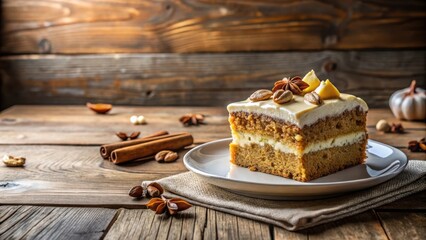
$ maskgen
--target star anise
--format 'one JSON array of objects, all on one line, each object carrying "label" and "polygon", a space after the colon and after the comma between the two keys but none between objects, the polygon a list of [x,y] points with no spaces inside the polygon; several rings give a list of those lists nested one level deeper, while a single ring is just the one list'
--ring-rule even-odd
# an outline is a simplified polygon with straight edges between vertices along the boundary
[{"label": "star anise", "polygon": [[155,182],[148,184],[145,182],[140,186],[136,186],[129,190],[129,196],[137,198],[150,197],[159,197],[164,191],[161,185]]},{"label": "star anise", "polygon": [[290,90],[290,91],[294,93],[292,94],[301,95],[303,90],[309,87],[309,84],[303,81],[302,82],[302,78],[298,76],[296,76],[289,79],[287,78],[285,78],[274,83],[274,87],[272,89],[273,93],[274,92],[280,89],[286,90]]},{"label": "star anise", "polygon": [[171,215],[173,215],[180,211],[186,210],[187,209],[191,207],[192,205],[184,200],[179,198],[173,198],[169,199],[163,196],[160,197],[162,198],[152,198],[146,205],[146,207],[150,209],[156,213],[157,214],[162,214],[166,212]]},{"label": "star anise", "polygon": [[204,115],[200,114],[188,113],[179,118],[179,120],[185,127],[193,125],[198,125],[203,123],[204,119]]}]

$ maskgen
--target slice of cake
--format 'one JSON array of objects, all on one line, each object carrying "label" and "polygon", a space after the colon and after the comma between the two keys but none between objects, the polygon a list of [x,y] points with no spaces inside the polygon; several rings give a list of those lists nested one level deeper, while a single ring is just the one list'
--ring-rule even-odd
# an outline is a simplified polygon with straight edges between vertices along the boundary
[{"label": "slice of cake", "polygon": [[285,78],[275,83],[272,91],[266,90],[257,90],[248,100],[229,104],[228,108],[233,140],[230,147],[231,162],[239,166],[246,167],[262,172],[306,182],[338,171],[362,163],[366,157],[366,149],[367,139],[366,126],[367,104],[361,99],[352,95],[340,93],[337,88],[328,80],[321,83],[312,70],[303,79],[296,77],[289,79]]}]

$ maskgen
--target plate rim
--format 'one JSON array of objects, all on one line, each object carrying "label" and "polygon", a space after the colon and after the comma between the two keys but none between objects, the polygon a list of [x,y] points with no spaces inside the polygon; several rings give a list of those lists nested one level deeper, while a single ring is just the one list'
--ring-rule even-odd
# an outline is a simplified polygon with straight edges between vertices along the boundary
[{"label": "plate rim", "polygon": [[255,184],[263,186],[284,187],[321,187],[338,186],[351,184],[366,183],[394,175],[396,176],[404,170],[408,164],[409,161],[405,153],[398,149],[394,147],[384,143],[375,140],[369,139],[367,144],[371,142],[393,149],[392,150],[402,154],[403,159],[397,159],[402,162],[401,166],[394,171],[377,176],[360,179],[351,180],[334,182],[319,183],[307,182],[303,182],[297,181],[298,184],[267,183],[256,182],[229,178],[205,172],[191,166],[188,162],[191,154],[197,150],[208,145],[226,141],[232,141],[232,138],[224,138],[204,143],[200,145],[195,147],[189,151],[184,155],[183,161],[184,165],[188,170],[193,172],[204,177],[211,178],[223,181],[229,181],[238,183],[243,184]]}]

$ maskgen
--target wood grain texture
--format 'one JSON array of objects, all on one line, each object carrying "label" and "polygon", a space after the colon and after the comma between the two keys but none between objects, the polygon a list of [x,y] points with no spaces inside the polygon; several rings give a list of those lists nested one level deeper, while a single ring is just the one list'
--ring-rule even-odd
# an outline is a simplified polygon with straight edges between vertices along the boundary
[{"label": "wood grain texture", "polygon": [[14,56],[0,58],[0,70],[3,88],[2,97],[5,105],[22,104],[84,104],[88,102],[106,102],[115,104],[138,105],[150,105],[223,106],[228,103],[245,99],[257,89],[272,87],[274,82],[286,76],[303,75],[314,68],[321,80],[329,79],[343,92],[354,94],[366,100],[370,107],[388,107],[388,97],[396,90],[407,87],[413,79],[418,80],[419,86],[425,88],[426,84],[426,53],[423,49],[416,51],[350,51],[342,52],[334,51],[312,52],[262,53],[206,54],[134,54],[69,56],[55,55],[42,56],[34,55]]},{"label": "wood grain texture", "polygon": [[268,224],[258,222],[248,219],[239,217],[238,219],[237,217],[238,235],[239,233],[238,238],[241,239],[270,239],[271,237]]},{"label": "wood grain texture", "polygon": [[386,235],[379,222],[372,211],[368,211],[349,218],[345,218],[334,222],[321,225],[307,230],[308,231],[309,239],[315,240],[316,239],[381,239],[386,240],[388,239]]},{"label": "wood grain texture", "polygon": [[13,53],[77,53],[148,52],[216,52],[327,49],[399,48],[426,47],[424,30],[426,17],[424,1],[331,1],[243,1],[235,0],[231,1],[191,0],[132,1],[118,0],[100,1],[94,0],[76,1],[60,0],[56,1],[44,0],[4,0],[2,7],[4,20],[2,52]]},{"label": "wood grain texture", "polygon": [[207,212],[206,210],[207,215],[206,217],[207,221],[205,225],[206,227],[206,229],[204,233],[204,239],[218,239],[218,235],[216,225],[216,216],[215,212],[217,211],[211,209],[207,209]]},{"label": "wood grain texture", "polygon": [[[144,180],[152,180],[186,171],[181,159],[169,164],[160,164],[154,161],[139,162],[116,166],[102,159],[99,153],[99,144],[111,141],[117,141],[114,132],[119,131],[131,132],[135,130],[140,130],[145,134],[164,129],[171,132],[188,131],[192,133],[197,144],[230,136],[226,110],[220,107],[195,108],[191,107],[160,107],[156,108],[136,107],[116,107],[110,115],[96,115],[83,106],[64,107],[60,106],[15,106],[0,114],[0,132],[1,136],[0,156],[5,154],[26,156],[27,160],[26,168],[8,168],[0,165],[0,203],[7,204],[41,204],[99,206],[141,208],[143,201],[134,201],[127,196],[128,189]],[[195,127],[184,128],[174,116],[194,111],[208,114],[206,120],[208,124]],[[148,124],[143,126],[132,126],[128,121],[128,116],[139,112],[144,113],[149,111],[153,113],[147,114]],[[386,143],[395,143],[399,145],[394,134],[377,134],[375,140]],[[371,109],[368,117],[376,118],[376,113],[385,118],[390,118],[390,111]],[[422,153],[409,153],[408,158],[413,159],[426,159],[426,155]],[[409,132],[407,136],[417,136],[414,130]],[[406,126],[413,124],[418,127],[418,123],[407,122]],[[424,128],[420,128],[417,132],[424,133]],[[22,192],[26,194],[25,198],[20,197]],[[414,207],[419,208],[423,204],[419,203]],[[215,229],[220,226],[209,226]],[[182,157],[185,151],[180,151]]]},{"label": "wood grain texture", "polygon": [[[217,139],[231,137],[228,120],[228,114],[225,107],[218,108],[212,107],[163,107],[159,108],[145,107],[124,107],[118,106],[114,107],[108,115],[97,115],[84,106],[14,106],[0,114],[0,131],[1,133],[0,144],[49,144],[72,145],[97,145],[121,141],[114,134],[119,131],[129,133],[136,131],[141,131],[141,136],[165,129],[171,133],[183,132],[187,131],[194,135],[196,145],[197,144]],[[188,113],[200,113],[205,115],[205,125],[189,127],[184,127],[179,121],[179,117]],[[147,125],[134,125],[130,123],[129,118],[133,115],[144,115],[147,121]]]},{"label": "wood grain texture", "polygon": [[222,239],[226,238],[231,239],[238,239],[239,234],[237,218],[236,216],[220,212],[215,212],[216,226],[217,235],[218,239]]},{"label": "wood grain texture", "polygon": [[279,240],[309,240],[308,235],[306,230],[304,230],[296,232],[291,232],[279,227],[274,227],[273,230],[274,238],[272,239]]},{"label": "wood grain texture", "polygon": [[0,221],[0,239],[88,239],[100,239],[115,214],[116,210],[100,208],[66,208],[50,207],[28,206],[0,206],[0,212],[14,212],[5,219]]},{"label": "wood grain texture", "polygon": [[150,211],[146,210],[134,210],[120,209],[119,214],[116,220],[109,230],[104,239],[146,239],[148,233],[152,222],[152,220],[155,216]]},{"label": "wood grain texture", "polygon": [[[226,109],[221,107],[114,107],[111,114],[99,116],[93,113],[84,106],[15,106],[0,113],[0,157],[4,154],[27,156],[27,165],[23,168],[8,168],[0,165],[0,204],[30,204],[43,205],[39,207],[21,206],[0,206],[0,238],[32,238],[51,239],[61,234],[70,238],[79,237],[100,239],[103,235],[107,239],[269,239],[341,239],[347,237],[366,239],[387,239],[381,224],[372,211],[296,233],[291,233],[279,228],[271,227],[265,224],[196,206],[174,217],[159,216],[146,209],[130,209],[143,207],[146,200],[134,200],[127,196],[128,189],[144,180],[152,180],[186,171],[181,159],[171,164],[159,164],[154,161],[141,162],[123,166],[115,166],[103,160],[99,154],[99,143],[116,140],[113,133],[121,129],[127,132],[140,129],[145,135],[157,130],[188,131],[194,134],[197,144],[230,136]],[[406,210],[413,211],[424,210],[423,192],[400,200],[379,210],[378,214],[385,210]],[[189,128],[182,127],[177,120],[180,115],[189,112],[201,112],[207,115],[206,120],[208,124]],[[387,109],[370,109],[368,119],[369,131],[373,131],[374,122],[381,118],[396,121]],[[409,131],[406,136],[416,137],[425,132],[425,124],[418,122],[402,122]],[[402,144],[399,135],[371,133],[379,142]],[[134,126],[128,122],[129,116],[141,113],[148,118],[148,125]],[[406,236],[423,237],[420,224],[411,221],[412,226]],[[426,159],[424,153],[410,153],[409,159]],[[399,238],[395,229],[391,229],[392,221],[385,233]],[[384,220],[395,221],[401,217],[386,216],[386,219],[380,215],[384,227]],[[94,208],[103,207],[119,208],[117,215],[115,210]],[[52,207],[44,205],[73,206],[74,208]],[[424,221],[424,217],[420,211],[420,217],[413,217]],[[82,205],[88,208],[75,208]],[[400,139],[397,143],[394,139]]]},{"label": "wood grain texture", "polygon": [[[25,156],[27,160],[24,168],[9,168],[1,164],[0,169],[0,203],[5,204],[69,205],[74,206],[94,206],[142,208],[143,201],[136,201],[128,196],[128,190],[132,187],[139,184],[144,180],[152,180],[187,171],[180,158],[177,162],[169,164],[160,164],[154,161],[144,162],[139,163],[138,167],[130,167],[130,173],[123,167],[116,169],[102,166],[104,161],[99,154],[99,147],[66,146],[26,146],[2,145],[0,149],[0,156],[7,154],[18,156]],[[24,191],[26,197],[21,197]]]},{"label": "wood grain texture", "polygon": [[426,239],[426,212],[378,212],[377,214],[390,240],[407,239]]},{"label": "wood grain texture", "polygon": [[[218,235],[218,239],[270,239],[269,230],[269,226],[265,224],[208,209],[198,206],[195,206],[174,216],[158,215],[149,210],[131,210],[123,209],[107,234],[105,239],[196,239],[217,239],[213,237]],[[212,224],[219,228],[210,228]]]}]

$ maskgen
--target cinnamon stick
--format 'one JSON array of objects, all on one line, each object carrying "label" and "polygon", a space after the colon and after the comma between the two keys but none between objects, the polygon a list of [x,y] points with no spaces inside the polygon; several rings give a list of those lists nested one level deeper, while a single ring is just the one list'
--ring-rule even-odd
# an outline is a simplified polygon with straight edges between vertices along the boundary
[{"label": "cinnamon stick", "polygon": [[151,139],[156,137],[168,135],[169,133],[166,131],[159,131],[152,134],[143,137],[138,139],[127,141],[109,144],[102,145],[100,149],[100,153],[101,155],[104,159],[108,159],[110,156],[111,152],[117,149],[134,145],[146,142]]},{"label": "cinnamon stick", "polygon": [[183,133],[176,136],[170,136],[166,138],[162,138],[131,146],[117,149],[111,153],[111,159],[113,163],[117,164],[153,155],[163,150],[177,150],[189,145],[193,144],[193,138],[191,134],[187,133]]}]

